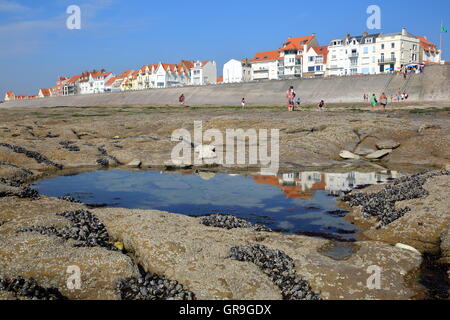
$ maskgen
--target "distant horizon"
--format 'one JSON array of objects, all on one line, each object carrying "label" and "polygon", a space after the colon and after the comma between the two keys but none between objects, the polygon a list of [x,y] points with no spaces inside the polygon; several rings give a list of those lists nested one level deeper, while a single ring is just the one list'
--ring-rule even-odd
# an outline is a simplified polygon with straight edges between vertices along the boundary
[{"label": "distant horizon", "polygon": [[[232,0],[227,3],[212,3],[202,0],[165,4],[142,1],[129,2],[118,0],[48,0],[36,2],[31,0],[0,0],[0,40],[4,44],[0,56],[0,94],[11,91],[18,95],[36,95],[41,88],[52,88],[59,77],[70,77],[87,71],[104,69],[117,75],[126,70],[137,70],[145,65],[163,63],[177,64],[182,60],[216,60],[218,76],[222,76],[223,64],[232,59],[240,60],[253,57],[256,52],[277,50],[287,38],[315,34],[321,46],[329,45],[331,40],[344,37],[348,33],[355,37],[364,33],[400,33],[403,27],[416,36],[424,36],[439,47],[440,29],[442,21],[448,29],[450,25],[450,2],[446,0],[436,0],[424,7],[418,0],[407,1],[401,0],[395,1],[379,0],[377,4],[381,9],[382,28],[378,30],[367,30],[366,21],[369,16],[366,12],[367,7],[373,3],[365,0],[349,1],[344,5],[325,1],[319,11],[314,3],[293,3],[287,12],[284,6],[273,6],[273,2],[251,0],[244,3]],[[81,30],[70,30],[66,28],[67,7],[74,4],[81,8]],[[449,32],[443,35],[443,60],[450,61],[450,43]]]}]

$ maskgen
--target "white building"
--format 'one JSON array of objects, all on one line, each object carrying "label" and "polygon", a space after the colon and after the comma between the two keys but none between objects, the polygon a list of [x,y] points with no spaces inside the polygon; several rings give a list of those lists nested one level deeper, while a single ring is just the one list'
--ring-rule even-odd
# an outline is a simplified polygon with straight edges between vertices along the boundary
[{"label": "white building", "polygon": [[251,66],[251,80],[275,80],[279,79],[279,60],[281,60],[280,55],[278,50],[270,51],[258,52],[253,59],[250,60]]},{"label": "white building", "polygon": [[190,71],[190,85],[198,85],[217,84],[217,67],[215,61],[197,61],[193,62],[193,66]]},{"label": "white building", "polygon": [[246,61],[241,61],[233,59],[224,64],[223,70],[223,83],[236,83],[250,81],[251,79],[251,65]]},{"label": "white building", "polygon": [[14,92],[10,91],[6,92],[6,93],[4,97],[4,101],[7,102],[5,101],[10,101],[15,100],[15,96]]},{"label": "white building", "polygon": [[377,52],[376,41],[380,34],[369,34],[366,32],[361,36],[352,36],[347,34],[345,38],[335,39],[331,41],[328,47],[328,51],[327,72],[329,76],[340,76],[360,74],[373,74],[377,73],[378,64],[377,61]]},{"label": "white building", "polygon": [[328,75],[327,72],[328,46],[318,46],[316,47],[310,47],[306,49],[308,50],[304,53],[303,66],[303,77],[323,77]]},{"label": "white building", "polygon": [[154,67],[150,76],[150,81],[152,84],[152,88],[157,88],[176,87],[186,85],[189,83],[189,74],[182,65],[170,64],[159,63],[159,64],[155,71]]}]

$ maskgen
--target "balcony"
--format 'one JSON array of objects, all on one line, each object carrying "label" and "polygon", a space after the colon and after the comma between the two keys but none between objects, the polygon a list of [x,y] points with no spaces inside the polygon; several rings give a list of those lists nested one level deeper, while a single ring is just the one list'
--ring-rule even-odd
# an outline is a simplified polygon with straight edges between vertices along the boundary
[{"label": "balcony", "polygon": [[389,58],[384,58],[378,59],[378,63],[381,64],[389,64],[396,63],[396,59],[395,57],[391,57]]},{"label": "balcony", "polygon": [[351,52],[353,53],[349,53],[348,56],[350,58],[358,58],[359,57],[359,53],[357,52]]}]

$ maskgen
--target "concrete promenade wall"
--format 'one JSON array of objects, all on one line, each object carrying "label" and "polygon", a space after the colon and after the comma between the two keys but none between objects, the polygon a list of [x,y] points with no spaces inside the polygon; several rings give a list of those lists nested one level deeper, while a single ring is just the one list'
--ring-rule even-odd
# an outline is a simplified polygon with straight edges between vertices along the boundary
[{"label": "concrete promenade wall", "polygon": [[7,102],[0,104],[2,108],[19,107],[50,107],[73,106],[154,106],[177,105],[179,94],[184,93],[186,97],[186,104],[193,106],[206,106],[210,105],[223,106],[231,106],[240,105],[241,98],[245,97],[249,105],[282,105],[286,104],[285,92],[292,84],[304,103],[316,103],[322,99],[328,102],[361,102],[364,93],[370,94],[374,93],[378,96],[385,91],[389,96],[396,93],[400,89],[408,92],[412,101],[450,101],[450,65],[434,65],[426,68],[424,74],[414,74],[405,81],[401,75],[377,75],[329,78],[305,79],[215,85],[195,87],[156,89],[128,92],[119,92],[89,95],[82,95]]}]

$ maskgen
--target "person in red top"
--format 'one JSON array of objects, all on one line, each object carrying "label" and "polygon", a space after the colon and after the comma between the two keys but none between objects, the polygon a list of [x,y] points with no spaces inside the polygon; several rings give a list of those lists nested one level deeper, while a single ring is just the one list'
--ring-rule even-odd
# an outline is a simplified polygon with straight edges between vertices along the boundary
[{"label": "person in red top", "polygon": [[181,94],[180,98],[179,96],[179,101],[180,105],[184,105],[185,101],[185,97],[184,94]]},{"label": "person in red top", "polygon": [[295,94],[294,88],[292,85],[287,92],[286,95],[286,97],[288,101],[288,111],[293,111],[294,109],[296,93]]}]

